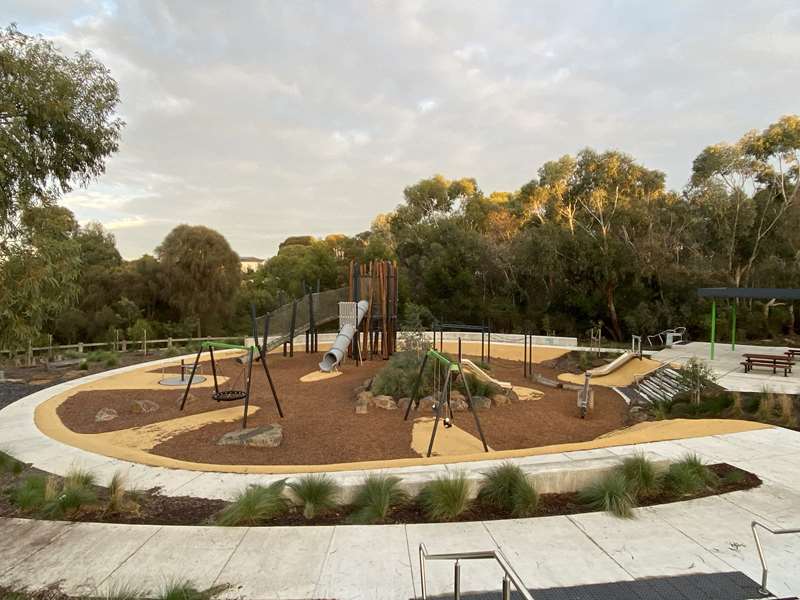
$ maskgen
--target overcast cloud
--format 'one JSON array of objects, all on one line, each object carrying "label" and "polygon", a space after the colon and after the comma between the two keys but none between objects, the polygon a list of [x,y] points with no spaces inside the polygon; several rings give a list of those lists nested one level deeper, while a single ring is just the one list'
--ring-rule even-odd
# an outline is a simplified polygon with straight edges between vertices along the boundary
[{"label": "overcast cloud", "polygon": [[122,254],[129,259],[153,250],[169,230],[179,223],[204,224],[221,231],[241,255],[270,256],[288,234],[356,233],[367,229],[376,214],[392,210],[401,200],[404,186],[439,172],[450,178],[475,176],[484,191],[513,190],[532,179],[543,162],[588,146],[625,150],[647,166],[665,171],[672,189],[684,188],[693,159],[706,144],[737,138],[748,129],[764,127],[784,114],[800,112],[800,3],[763,0],[706,2],[537,2],[393,1],[182,2],[5,1],[5,21],[16,21],[23,31],[51,37],[63,50],[91,49],[111,70],[121,87],[121,114],[127,122],[119,153],[109,161],[107,173],[87,189],[73,192],[65,201],[81,221],[98,220],[115,233]]}]

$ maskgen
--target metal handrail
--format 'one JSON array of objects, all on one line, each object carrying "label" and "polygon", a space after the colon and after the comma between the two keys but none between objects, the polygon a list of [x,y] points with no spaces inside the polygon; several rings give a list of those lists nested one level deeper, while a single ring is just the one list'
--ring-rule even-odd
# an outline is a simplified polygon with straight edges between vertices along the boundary
[{"label": "metal handrail", "polygon": [[774,535],[795,534],[800,533],[800,528],[786,529],[773,529],[757,521],[752,521],[751,527],[755,541],[758,554],[762,567],[762,576],[761,585],[759,592],[763,595],[769,595],[770,593],[767,588],[767,584],[768,570],[766,560],[756,527],[760,527],[766,531]]},{"label": "metal handrail", "polygon": [[512,567],[502,551],[496,550],[433,554],[428,554],[425,544],[420,542],[419,550],[421,589],[421,600],[427,600],[425,560],[448,560],[455,561],[454,570],[454,600],[460,600],[461,596],[460,587],[460,560],[495,560],[504,572],[502,584],[502,600],[510,600],[510,584],[512,583],[525,600],[534,600],[521,578]]}]

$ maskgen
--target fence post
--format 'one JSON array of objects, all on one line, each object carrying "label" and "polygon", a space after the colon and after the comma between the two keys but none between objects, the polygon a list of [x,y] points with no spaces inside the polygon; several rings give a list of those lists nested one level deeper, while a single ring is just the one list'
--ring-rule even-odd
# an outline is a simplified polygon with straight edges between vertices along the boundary
[{"label": "fence post", "polygon": [[33,362],[33,357],[32,342],[29,338],[27,353],[26,354],[26,361],[28,367],[32,366]]},{"label": "fence post", "polygon": [[49,343],[48,356],[48,360],[52,361],[53,355],[53,338],[52,334],[49,334]]},{"label": "fence post", "polygon": [[78,346],[78,353],[83,354],[84,351],[83,342],[79,342],[77,346]]},{"label": "fence post", "polygon": [[142,348],[144,356],[147,356],[147,330],[143,328],[143,335]]},{"label": "fence post", "polygon": [[167,348],[170,349],[172,348],[173,344],[173,340],[171,336],[169,336],[167,342]]},{"label": "fence post", "polygon": [[123,340],[122,343],[122,352],[127,352],[127,340]]}]

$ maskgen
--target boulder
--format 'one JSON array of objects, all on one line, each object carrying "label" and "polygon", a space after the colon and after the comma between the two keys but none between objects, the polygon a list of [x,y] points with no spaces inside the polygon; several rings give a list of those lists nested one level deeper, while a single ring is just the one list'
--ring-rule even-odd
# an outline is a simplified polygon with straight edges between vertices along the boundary
[{"label": "boulder", "polygon": [[516,398],[511,398],[520,401],[531,401],[540,399],[543,397],[544,393],[539,390],[532,388],[523,387],[519,387],[512,391]]},{"label": "boulder", "polygon": [[492,396],[492,401],[495,406],[502,406],[511,403],[511,399],[507,395],[503,394],[496,394]]},{"label": "boulder", "polygon": [[132,408],[133,412],[139,414],[150,413],[159,410],[160,406],[155,402],[150,400],[145,399],[143,400],[134,400]]},{"label": "boulder", "polygon": [[97,413],[95,417],[95,422],[105,422],[113,420],[118,417],[118,413],[115,409],[106,407],[100,409]]},{"label": "boulder", "polygon": [[219,438],[216,445],[231,445],[273,448],[279,446],[282,442],[282,426],[276,423],[265,426],[249,428],[232,431],[225,434]]},{"label": "boulder", "polygon": [[405,411],[410,401],[410,397],[405,397],[398,400],[397,401],[397,408],[403,411]]},{"label": "boulder", "polygon": [[374,396],[371,392],[367,391],[363,391],[358,393],[356,397],[356,404],[364,404],[369,405],[373,403]]},{"label": "boulder", "polygon": [[450,406],[454,412],[460,412],[469,410],[469,406],[464,395],[457,391],[452,391],[450,397]]},{"label": "boulder", "polygon": [[378,396],[374,396],[372,402],[373,406],[387,410],[396,410],[398,407],[392,396],[384,395],[380,395]]},{"label": "boulder", "polygon": [[422,412],[429,412],[433,410],[433,407],[437,400],[432,396],[428,395],[419,400],[419,410]]},{"label": "boulder", "polygon": [[493,401],[487,397],[483,396],[474,396],[473,399],[473,405],[477,411],[478,410],[487,409],[491,407]]}]

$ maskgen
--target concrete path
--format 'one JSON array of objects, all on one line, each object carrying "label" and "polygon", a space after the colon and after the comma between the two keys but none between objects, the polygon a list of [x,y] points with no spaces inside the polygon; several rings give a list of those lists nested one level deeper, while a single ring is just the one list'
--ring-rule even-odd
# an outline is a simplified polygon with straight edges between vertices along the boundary
[{"label": "concrete path", "polygon": [[[423,541],[431,553],[501,548],[529,587],[542,588],[632,580],[647,577],[740,571],[758,581],[761,573],[749,525],[755,519],[775,527],[800,527],[800,434],[779,428],[726,435],[573,453],[586,457],[619,456],[642,450],[676,458],[693,451],[709,462],[725,461],[757,473],[766,482],[760,489],[638,510],[636,520],[621,520],[602,513],[529,519],[467,523],[373,526],[234,528],[136,526],[0,520],[0,539],[15,541],[0,545],[0,584],[37,586],[61,581],[65,591],[75,594],[124,583],[155,589],[171,579],[189,579],[202,588],[223,582],[233,586],[225,596],[261,599],[283,598],[398,599],[418,597],[420,589],[417,549]],[[770,568],[770,589],[777,594],[800,593],[800,536],[766,536],[762,539]],[[469,562],[462,566],[463,591],[499,589],[500,571],[488,562]],[[428,589],[431,594],[452,592],[452,564],[428,564]],[[177,487],[192,490],[191,481]]]},{"label": "concrete path", "polygon": [[737,345],[734,351],[729,344],[719,343],[715,344],[715,359],[710,361],[710,344],[706,342],[692,342],[684,345],[677,345],[653,354],[651,358],[663,362],[684,364],[694,357],[706,362],[712,369],[717,377],[716,383],[728,390],[744,392],[760,392],[766,389],[775,393],[800,394],[800,364],[787,377],[780,371],[775,375],[770,368],[758,367],[746,374],[741,364],[744,353],[773,354],[782,355],[788,347],[775,347],[744,345]]}]

